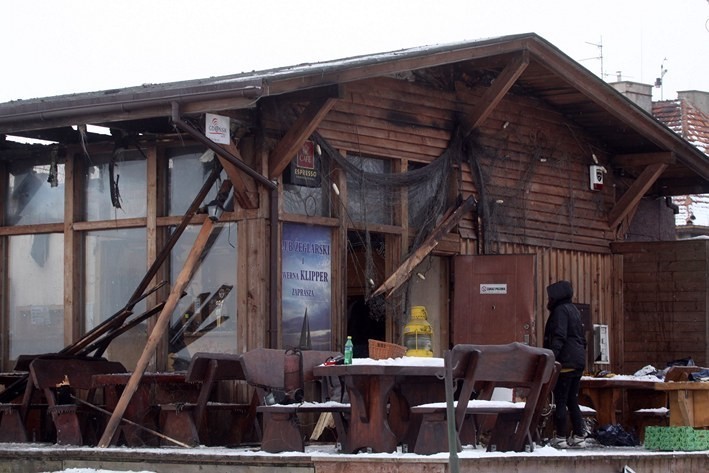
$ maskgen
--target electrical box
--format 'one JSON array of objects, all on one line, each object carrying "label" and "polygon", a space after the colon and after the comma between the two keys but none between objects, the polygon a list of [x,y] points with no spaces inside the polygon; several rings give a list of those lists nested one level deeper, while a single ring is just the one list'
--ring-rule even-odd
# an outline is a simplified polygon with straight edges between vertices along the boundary
[{"label": "electrical box", "polygon": [[594,363],[601,364],[610,364],[609,353],[609,340],[608,325],[593,324],[594,332],[593,338],[594,340],[593,347]]},{"label": "electrical box", "polygon": [[595,165],[591,165],[589,169],[590,185],[590,189],[595,191],[599,191],[603,189],[604,181],[604,175],[606,170],[603,166]]}]

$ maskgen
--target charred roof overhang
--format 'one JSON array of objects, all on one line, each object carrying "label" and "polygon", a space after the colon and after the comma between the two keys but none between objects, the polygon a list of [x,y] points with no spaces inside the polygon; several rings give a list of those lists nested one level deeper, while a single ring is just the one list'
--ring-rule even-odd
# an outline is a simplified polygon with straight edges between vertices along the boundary
[{"label": "charred roof overhang", "polygon": [[263,96],[290,96],[314,89],[376,77],[455,65],[468,70],[491,70],[498,73],[522,53],[528,57],[513,86],[547,103],[591,136],[598,138],[611,158],[611,170],[637,178],[647,165],[631,166],[621,160],[616,162],[612,156],[637,154],[672,153],[676,161],[667,164],[647,191],[659,195],[681,195],[687,193],[709,193],[709,159],[699,150],[551,44],[535,34],[522,34],[474,42],[418,48],[231,76],[161,85],[152,85],[116,90],[0,104],[0,134],[16,134],[47,139],[62,137],[64,141],[72,137],[71,125],[121,123],[121,127],[139,131],[168,132],[172,101],[178,101],[184,114],[249,109]]}]

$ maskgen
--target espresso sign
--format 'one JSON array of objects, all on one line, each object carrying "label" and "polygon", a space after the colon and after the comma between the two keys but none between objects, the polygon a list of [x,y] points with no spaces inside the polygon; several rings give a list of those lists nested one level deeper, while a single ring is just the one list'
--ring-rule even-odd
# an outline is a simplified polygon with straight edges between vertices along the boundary
[{"label": "espresso sign", "polygon": [[310,187],[320,187],[320,178],[319,161],[315,154],[315,144],[311,141],[306,141],[303,145],[290,164],[289,169],[288,183],[301,186]]}]

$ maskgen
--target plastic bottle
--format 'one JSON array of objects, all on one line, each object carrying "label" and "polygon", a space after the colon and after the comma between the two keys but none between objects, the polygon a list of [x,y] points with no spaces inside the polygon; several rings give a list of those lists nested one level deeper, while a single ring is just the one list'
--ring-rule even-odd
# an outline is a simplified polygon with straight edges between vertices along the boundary
[{"label": "plastic bottle", "polygon": [[344,351],[344,364],[348,365],[352,364],[353,352],[353,346],[352,337],[348,336],[345,344]]}]

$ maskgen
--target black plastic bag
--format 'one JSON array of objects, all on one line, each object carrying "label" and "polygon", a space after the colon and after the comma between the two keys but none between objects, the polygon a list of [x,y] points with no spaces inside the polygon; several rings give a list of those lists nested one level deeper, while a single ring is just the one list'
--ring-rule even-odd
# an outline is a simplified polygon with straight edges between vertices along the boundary
[{"label": "black plastic bag", "polygon": [[598,428],[595,432],[595,437],[598,442],[605,446],[638,446],[640,443],[638,438],[634,433],[625,431],[621,425],[617,424],[608,424]]}]

